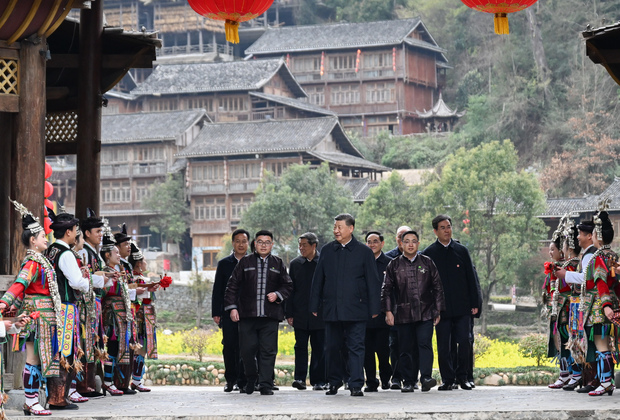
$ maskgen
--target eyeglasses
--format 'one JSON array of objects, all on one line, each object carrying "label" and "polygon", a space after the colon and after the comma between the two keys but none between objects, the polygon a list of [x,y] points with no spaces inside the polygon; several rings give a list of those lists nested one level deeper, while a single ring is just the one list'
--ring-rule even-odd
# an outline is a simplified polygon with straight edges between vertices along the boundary
[{"label": "eyeglasses", "polygon": [[403,244],[407,245],[408,244],[417,244],[420,242],[417,240],[407,240],[403,241]]},{"label": "eyeglasses", "polygon": [[382,242],[379,240],[370,240],[366,242],[368,243],[366,244],[372,245],[379,244]]},{"label": "eyeglasses", "polygon": [[270,241],[256,241],[256,244],[259,246],[271,246],[272,244],[272,242]]}]

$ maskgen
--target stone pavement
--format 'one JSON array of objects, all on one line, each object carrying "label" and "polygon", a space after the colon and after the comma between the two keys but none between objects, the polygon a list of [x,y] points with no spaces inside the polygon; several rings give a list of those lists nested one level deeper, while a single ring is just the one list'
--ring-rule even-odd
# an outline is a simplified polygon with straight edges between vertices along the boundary
[{"label": "stone pavement", "polygon": [[[167,386],[153,388],[153,392],[129,396],[100,398],[80,405],[80,409],[68,412],[54,412],[52,418],[62,418],[74,420],[99,419],[129,420],[138,417],[142,420],[156,419],[169,420],[207,420],[227,418],[237,420],[251,419],[262,420],[308,419],[312,420],[399,419],[443,420],[448,419],[478,420],[531,419],[620,419],[620,390],[616,396],[596,397],[542,387],[478,387],[471,391],[456,390],[441,392],[434,389],[426,393],[416,391],[412,394],[405,394],[398,391],[380,391],[376,393],[368,393],[363,397],[350,397],[349,392],[341,389],[336,396],[326,396],[323,392],[307,390],[301,391],[282,386],[273,396],[262,396],[258,393],[247,395],[236,392],[224,393],[222,387],[209,387]],[[6,411],[10,419],[26,418],[13,408]]]}]

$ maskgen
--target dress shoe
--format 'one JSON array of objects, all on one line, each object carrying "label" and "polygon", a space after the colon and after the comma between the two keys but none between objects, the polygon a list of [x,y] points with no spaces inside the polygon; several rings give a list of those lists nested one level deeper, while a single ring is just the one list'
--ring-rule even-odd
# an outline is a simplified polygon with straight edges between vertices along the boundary
[{"label": "dress shoe", "polygon": [[239,390],[245,387],[243,386],[240,387],[238,384],[234,384],[233,389],[231,390],[236,391],[241,391]]},{"label": "dress shoe", "polygon": [[326,390],[328,389],[328,386],[325,384],[315,384],[312,389],[315,391]]},{"label": "dress shoe", "polygon": [[254,382],[248,382],[245,387],[245,393],[249,395],[253,393],[256,389]]},{"label": "dress shoe", "polygon": [[274,384],[271,388],[271,390],[275,391],[279,391],[279,387]]},{"label": "dress shoe", "polygon": [[345,382],[344,385],[344,390],[349,390],[349,386],[347,382]]},{"label": "dress shoe", "polygon": [[70,404],[64,405],[62,406],[49,404],[49,406],[48,406],[50,410],[77,410],[80,408],[76,405],[78,404]]},{"label": "dress shoe", "polygon": [[422,392],[427,392],[432,388],[437,385],[437,381],[433,378],[426,378],[421,380],[422,390]]},{"label": "dress shoe", "polygon": [[305,383],[301,380],[296,380],[292,382],[292,387],[297,389],[300,390],[305,390],[307,387]]},{"label": "dress shoe", "polygon": [[419,388],[417,382],[413,384],[413,386],[414,390],[418,390]]},{"label": "dress shoe", "polygon": [[362,392],[361,388],[350,388],[350,395],[355,397],[364,396],[363,392]]},{"label": "dress shoe", "polygon": [[105,396],[103,394],[95,391],[93,391],[91,392],[81,393],[82,396],[89,398],[97,398]]},{"label": "dress shoe", "polygon": [[577,379],[579,380],[574,380],[574,377],[569,383],[564,386],[563,387],[562,389],[566,391],[574,391],[578,386],[582,385],[582,378]]},{"label": "dress shoe", "polygon": [[327,392],[326,391],[326,395],[336,395],[340,386],[330,385],[329,384],[329,388]]},{"label": "dress shoe", "polygon": [[589,384],[582,387],[583,388],[576,389],[576,392],[579,393],[588,393],[596,389],[595,385]]},{"label": "dress shoe", "polygon": [[401,391],[402,392],[414,392],[414,388],[412,384],[406,384],[402,386]]},{"label": "dress shoe", "polygon": [[472,390],[472,388],[467,381],[460,381],[459,384],[461,389],[466,390]]},{"label": "dress shoe", "polygon": [[381,385],[381,389],[386,390],[390,389],[390,385],[389,382],[382,382]]},{"label": "dress shoe", "polygon": [[104,396],[106,396],[106,393],[110,393],[110,395],[115,396],[120,396],[124,395],[123,391],[120,390],[116,388],[113,384],[108,386],[104,383],[101,387],[102,387],[102,391]]},{"label": "dress shoe", "polygon": [[378,387],[372,386],[366,386],[363,391],[366,392],[378,392]]},{"label": "dress shoe", "polygon": [[132,395],[137,394],[137,391],[134,390],[129,388],[121,388],[120,390],[126,395]]},{"label": "dress shoe", "polygon": [[394,390],[398,390],[401,389],[401,385],[400,381],[392,381],[390,385],[390,389]]},{"label": "dress shoe", "polygon": [[444,383],[438,387],[438,390],[441,391],[446,391],[453,390],[453,384],[451,383]]},{"label": "dress shoe", "polygon": [[234,385],[229,383],[227,383],[224,388],[224,392],[232,392],[234,388]]},{"label": "dress shoe", "polygon": [[469,384],[472,389],[476,388],[476,386],[473,380],[472,381],[468,381]]},{"label": "dress shoe", "polygon": [[268,387],[261,387],[260,390],[260,394],[263,395],[274,395],[274,393],[272,389]]},{"label": "dress shoe", "polygon": [[135,385],[133,382],[130,386],[131,389],[140,392],[151,392],[151,389],[143,386],[142,384]]}]

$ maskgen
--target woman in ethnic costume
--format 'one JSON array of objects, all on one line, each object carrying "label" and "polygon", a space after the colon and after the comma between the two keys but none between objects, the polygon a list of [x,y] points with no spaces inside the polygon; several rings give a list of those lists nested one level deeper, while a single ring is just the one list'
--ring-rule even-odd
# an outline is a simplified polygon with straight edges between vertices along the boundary
[{"label": "woman in ethnic costume", "polygon": [[60,323],[61,300],[54,270],[50,262],[41,254],[48,248],[48,242],[43,228],[37,219],[21,204],[14,202],[15,207],[22,215],[22,225],[24,229],[21,239],[27,250],[16,281],[0,299],[0,310],[4,311],[7,307],[15,307],[20,314],[38,313],[38,317],[28,324],[14,340],[13,351],[21,351],[25,345],[26,353],[26,362],[23,373],[23,380],[25,392],[24,415],[51,415],[51,411],[45,409],[39,402],[39,388],[43,378],[59,377],[60,366],[59,341],[57,335],[57,327]]},{"label": "woman in ethnic costume", "polygon": [[131,301],[125,274],[119,272],[116,267],[120,264],[120,254],[107,222],[104,226],[103,244],[100,253],[106,265],[104,271],[115,274],[111,285],[104,288],[105,294],[102,302],[104,330],[107,337],[107,344],[108,360],[104,362],[104,382],[102,387],[105,396],[106,391],[115,397],[125,394],[113,384],[115,365],[120,364],[126,364],[130,363],[129,354],[130,345],[134,342],[134,332],[135,328],[131,308]]},{"label": "woman in ethnic costume", "polygon": [[[7,342],[6,335],[18,334],[21,330],[30,320],[28,316],[24,316],[17,318],[14,323],[9,320],[4,320],[0,314],[0,344],[6,344]],[[0,352],[0,420],[5,420],[6,416],[4,410],[4,404],[8,397],[4,391],[4,384],[3,380],[4,372],[4,364],[2,352]]]},{"label": "woman in ethnic costume", "polygon": [[131,253],[128,259],[133,268],[133,273],[134,279],[141,287],[136,290],[144,292],[137,295],[136,322],[137,336],[138,342],[142,347],[136,351],[132,376],[132,389],[142,392],[150,392],[150,389],[143,386],[142,382],[145,366],[145,357],[152,359],[157,359],[156,318],[155,308],[152,303],[154,299],[154,293],[158,288],[159,284],[152,284],[151,280],[144,275],[147,267],[144,257],[141,251],[135,243],[131,241]]}]

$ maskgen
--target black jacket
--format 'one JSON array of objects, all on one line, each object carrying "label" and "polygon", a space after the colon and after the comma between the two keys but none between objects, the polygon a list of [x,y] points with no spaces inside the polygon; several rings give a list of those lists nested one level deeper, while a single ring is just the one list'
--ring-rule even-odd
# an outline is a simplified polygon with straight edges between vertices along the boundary
[{"label": "black jacket", "polygon": [[384,312],[391,311],[394,316],[395,324],[401,324],[433,320],[445,309],[444,295],[440,278],[436,267],[432,260],[424,255],[418,254],[412,262],[403,255],[391,261],[387,268],[382,293],[382,308]]},{"label": "black jacket", "polygon": [[218,316],[220,317],[225,315],[224,306],[224,295],[228,281],[232,273],[238,262],[234,254],[231,253],[230,255],[218,261],[214,282],[212,293],[212,317]]},{"label": "black jacket", "polygon": [[394,259],[402,255],[402,251],[401,251],[398,247],[398,246],[384,254],[390,259]]},{"label": "black jacket", "polygon": [[285,314],[286,318],[293,318],[293,327],[297,329],[308,330],[317,330],[324,329],[324,322],[320,311],[317,318],[310,313],[310,293],[313,276],[317,266],[320,254],[317,252],[313,260],[309,262],[306,258],[299,256],[291,261],[290,266],[289,274],[293,283],[293,291],[291,295],[285,302]]},{"label": "black jacket", "polygon": [[[257,253],[253,253],[242,258],[233,271],[225,291],[224,302],[226,310],[238,309],[240,319],[253,318],[258,317],[257,304],[258,261],[259,257]],[[280,321],[284,319],[284,312],[281,304],[283,300],[287,299],[292,291],[292,283],[285,266],[280,258],[270,254],[267,258],[268,267],[265,292],[263,297],[264,311],[265,317]],[[279,296],[275,302],[268,302],[267,295],[272,292],[276,292]]]},{"label": "black jacket", "polygon": [[[382,251],[380,255],[375,261],[380,285],[382,285],[384,281],[385,273],[388,266],[392,259],[388,257]],[[367,328],[390,328],[385,321],[385,312],[383,311],[375,318],[369,320],[367,324]],[[381,294],[381,287],[379,291]]]},{"label": "black jacket", "polygon": [[354,238],[344,247],[337,241],[330,242],[323,247],[313,279],[311,291],[310,312],[318,312],[322,305],[323,319],[331,322],[340,321],[368,321],[372,315],[379,314],[380,310],[380,287],[374,255],[371,249]]},{"label": "black jacket", "polygon": [[458,243],[454,240],[446,247],[437,240],[425,249],[422,253],[432,259],[438,270],[442,282],[445,299],[446,311],[441,313],[441,318],[449,318],[467,315],[471,315],[471,309],[479,307],[479,298],[475,275],[470,255],[466,247]]}]

